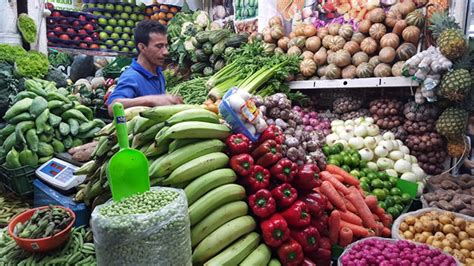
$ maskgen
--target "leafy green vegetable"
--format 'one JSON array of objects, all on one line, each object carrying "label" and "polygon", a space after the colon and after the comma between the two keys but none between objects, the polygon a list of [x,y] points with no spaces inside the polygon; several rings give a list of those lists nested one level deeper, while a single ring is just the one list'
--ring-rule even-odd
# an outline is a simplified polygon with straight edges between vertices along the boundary
[{"label": "leafy green vegetable", "polygon": [[46,79],[46,80],[53,81],[55,82],[57,87],[65,87],[68,85],[67,82],[67,76],[60,70],[56,68],[52,67],[50,67],[47,74]]},{"label": "leafy green vegetable", "polygon": [[207,90],[205,86],[205,82],[207,81],[207,78],[200,78],[199,77],[180,83],[173,87],[167,87],[168,93],[181,96],[186,104],[202,104],[206,100],[207,96]]},{"label": "leafy green vegetable", "polygon": [[15,62],[16,58],[24,56],[28,52],[20,46],[5,44],[0,44],[0,62],[5,62],[13,64]]},{"label": "leafy green vegetable", "polygon": [[29,43],[33,43],[36,41],[37,29],[36,25],[34,20],[26,14],[25,13],[21,13],[18,18],[17,23],[18,28],[22,35],[24,40]]},{"label": "leafy green vegetable", "polygon": [[49,64],[47,56],[45,54],[35,51],[30,51],[24,56],[20,57],[16,59],[15,64],[15,69],[18,75],[22,77],[29,78],[43,78],[47,73]]},{"label": "leafy green vegetable", "polygon": [[50,49],[48,53],[48,58],[50,65],[56,68],[60,66],[69,66],[71,65],[73,61],[73,57],[71,54],[65,53]]},{"label": "leafy green vegetable", "polygon": [[9,64],[5,63],[0,63],[0,110],[4,110],[0,112],[3,117],[3,112],[8,108],[9,102],[12,103],[16,94],[18,94],[18,80],[14,78],[13,71],[13,66]]}]

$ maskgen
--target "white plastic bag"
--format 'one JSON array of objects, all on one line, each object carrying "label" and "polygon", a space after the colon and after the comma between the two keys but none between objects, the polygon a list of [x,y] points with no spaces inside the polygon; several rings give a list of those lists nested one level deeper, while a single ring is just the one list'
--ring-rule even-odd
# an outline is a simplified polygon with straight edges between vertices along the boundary
[{"label": "white plastic bag", "polygon": [[192,265],[192,255],[190,233],[190,225],[186,197],[183,190],[179,189],[159,187],[154,187],[150,190],[172,190],[179,194],[177,198],[167,205],[157,211],[144,214],[127,215],[107,217],[100,214],[100,209],[112,203],[111,200],[95,208],[92,214],[91,221],[98,265]]}]

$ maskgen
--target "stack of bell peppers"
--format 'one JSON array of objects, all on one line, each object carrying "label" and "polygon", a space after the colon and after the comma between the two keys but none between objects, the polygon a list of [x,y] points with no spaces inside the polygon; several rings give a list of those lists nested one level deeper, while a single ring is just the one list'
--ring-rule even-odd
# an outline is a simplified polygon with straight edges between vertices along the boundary
[{"label": "stack of bell peppers", "polygon": [[258,142],[253,143],[243,134],[230,135],[226,141],[228,152],[231,156],[230,163],[231,168],[239,175],[239,182],[246,187],[249,206],[259,222],[262,235],[265,242],[278,256],[283,265],[325,265],[330,265],[331,257],[331,242],[329,238],[328,217],[325,212],[329,204],[327,198],[318,189],[321,185],[320,170],[316,164],[310,163],[298,166],[290,160],[283,157],[281,145],[285,139],[281,130],[275,125],[271,125],[262,133]]}]

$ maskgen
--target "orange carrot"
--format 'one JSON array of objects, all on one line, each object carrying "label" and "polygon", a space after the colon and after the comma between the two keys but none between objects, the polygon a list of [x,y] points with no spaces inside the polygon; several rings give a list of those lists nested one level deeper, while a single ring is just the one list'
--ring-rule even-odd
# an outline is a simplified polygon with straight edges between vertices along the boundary
[{"label": "orange carrot", "polygon": [[359,180],[336,165],[328,164],[325,170],[328,171],[333,174],[337,174],[343,177],[344,178],[344,182],[350,185],[354,185],[356,186],[360,184]]},{"label": "orange carrot", "polygon": [[342,220],[358,225],[362,225],[362,219],[355,214],[349,211],[345,211],[347,212],[340,212],[341,218]]},{"label": "orange carrot", "polygon": [[346,181],[344,179],[344,177],[341,177],[343,176],[337,174],[333,174],[333,175],[338,181],[342,182]]},{"label": "orange carrot", "polygon": [[346,197],[351,201],[351,202],[357,210],[357,212],[359,216],[363,221],[364,226],[365,226],[372,229],[376,229],[377,227],[376,223],[369,208],[360,194],[355,187],[349,187],[351,193]]},{"label": "orange carrot", "polygon": [[342,229],[342,227],[346,227],[348,228],[352,231],[353,235],[353,236],[362,237],[367,237],[371,234],[369,230],[370,229],[365,228],[361,226],[350,223],[343,220],[341,220],[340,225]]},{"label": "orange carrot", "polygon": [[385,227],[389,227],[392,224],[393,220],[392,216],[389,214],[384,214],[380,216],[379,217],[381,221]]},{"label": "orange carrot", "polygon": [[385,214],[385,210],[379,206],[377,206],[377,207],[374,211],[374,213],[378,215],[379,216],[383,215]]},{"label": "orange carrot", "polygon": [[389,228],[385,227],[384,227],[382,232],[382,236],[385,237],[390,237],[391,235],[391,230]]},{"label": "orange carrot", "polygon": [[334,206],[330,203],[332,202],[328,201],[327,202],[326,210],[333,210],[334,208]]},{"label": "orange carrot", "polygon": [[353,237],[353,233],[350,228],[346,227],[342,227],[340,230],[339,235],[339,244],[341,247],[345,247],[351,243],[352,243]]},{"label": "orange carrot", "polygon": [[320,190],[328,199],[335,207],[343,211],[346,211],[347,209],[342,196],[339,194],[331,183],[327,181],[323,181],[322,185],[320,186]]},{"label": "orange carrot", "polygon": [[375,221],[378,222],[376,221],[380,221],[379,215],[378,217],[376,214],[372,214],[372,216],[373,216]]},{"label": "orange carrot", "polygon": [[377,224],[376,235],[378,236],[382,236],[384,228],[384,225],[380,222],[376,222]]},{"label": "orange carrot", "polygon": [[378,207],[378,202],[376,197],[372,195],[369,195],[365,197],[365,202],[371,211],[374,212],[379,206]]},{"label": "orange carrot", "polygon": [[330,173],[326,171],[323,171],[319,173],[319,175],[322,179],[324,181],[328,181],[333,185],[335,189],[341,192],[345,195],[349,194],[349,189],[345,186]]},{"label": "orange carrot", "polygon": [[332,244],[336,244],[338,241],[340,227],[341,219],[340,212],[336,210],[334,210],[331,214],[328,221],[329,223],[329,237]]},{"label": "orange carrot", "polygon": [[348,210],[349,211],[353,213],[356,213],[357,215],[357,211],[353,204],[345,198],[344,197],[345,204]]}]

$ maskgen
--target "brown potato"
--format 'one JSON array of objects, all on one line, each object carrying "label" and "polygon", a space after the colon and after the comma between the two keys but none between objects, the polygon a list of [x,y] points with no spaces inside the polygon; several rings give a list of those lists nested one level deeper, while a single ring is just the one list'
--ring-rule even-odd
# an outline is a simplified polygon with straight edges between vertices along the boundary
[{"label": "brown potato", "polygon": [[454,226],[455,234],[457,234],[461,231],[460,227],[456,226]]},{"label": "brown potato", "polygon": [[474,241],[470,239],[465,239],[460,242],[461,248],[463,248],[471,251],[474,250]]},{"label": "brown potato", "polygon": [[416,221],[416,217],[409,215],[411,216],[407,216],[404,221],[406,223],[409,225],[414,225]]},{"label": "brown potato", "polygon": [[474,251],[470,251],[470,258],[473,259],[474,259]]},{"label": "brown potato", "polygon": [[443,239],[442,241],[442,245],[445,246],[447,246],[454,247],[454,243],[453,243],[447,239]]},{"label": "brown potato", "polygon": [[441,232],[436,232],[434,236],[436,240],[439,240],[440,241],[444,239],[445,237],[445,235]]},{"label": "brown potato", "polygon": [[451,233],[449,233],[446,235],[446,239],[447,239],[452,242],[457,243],[459,243],[459,239],[458,238],[455,234]]},{"label": "brown potato", "polygon": [[439,240],[434,240],[431,245],[437,248],[438,248],[442,249],[443,247],[443,245],[441,241]]},{"label": "brown potato", "polygon": [[453,249],[452,255],[460,261],[460,262],[465,263],[466,259],[464,256],[459,250],[455,249],[454,251]]},{"label": "brown potato", "polygon": [[456,231],[453,225],[451,224],[445,224],[443,227],[443,232],[446,234],[451,233],[455,233]]},{"label": "brown potato", "polygon": [[467,258],[471,257],[470,256],[470,251],[466,249],[461,249],[460,252]]},{"label": "brown potato", "polygon": [[469,235],[470,237],[474,237],[474,223],[470,223],[466,228],[465,230]]},{"label": "brown potato", "polygon": [[421,224],[423,224],[423,230],[428,232],[432,232],[434,229],[434,223],[431,221],[425,221]]},{"label": "brown potato", "polygon": [[409,226],[409,231],[413,233],[414,235],[416,232],[416,231],[414,227],[415,226]]},{"label": "brown potato", "polygon": [[403,222],[401,223],[400,224],[399,230],[400,229],[402,231],[407,231],[409,228],[408,224],[404,222]]},{"label": "brown potato", "polygon": [[462,231],[458,233],[458,239],[461,241],[469,238],[469,236],[467,232],[463,231]]},{"label": "brown potato", "polygon": [[439,222],[446,225],[447,224],[452,224],[452,220],[449,216],[445,215],[441,215],[438,220],[439,220]]},{"label": "brown potato", "polygon": [[403,235],[405,239],[409,239],[410,240],[414,238],[414,236],[412,232],[410,231],[407,231],[403,232]]},{"label": "brown potato", "polygon": [[432,245],[433,242],[435,238],[433,237],[435,236],[429,236],[426,241],[426,244]]},{"label": "brown potato", "polygon": [[425,231],[424,228],[423,223],[419,221],[417,221],[416,223],[415,221],[414,228],[417,233],[421,233],[421,232]]},{"label": "brown potato", "polygon": [[446,253],[450,253],[454,250],[449,246],[445,246],[444,248],[443,246],[443,251],[448,252]]},{"label": "brown potato", "polygon": [[427,239],[427,237],[422,234],[418,233],[416,234],[415,235],[415,239],[414,239],[416,242],[425,243]]},{"label": "brown potato", "polygon": [[474,265],[474,259],[472,258],[466,258],[466,264],[469,265]]}]

